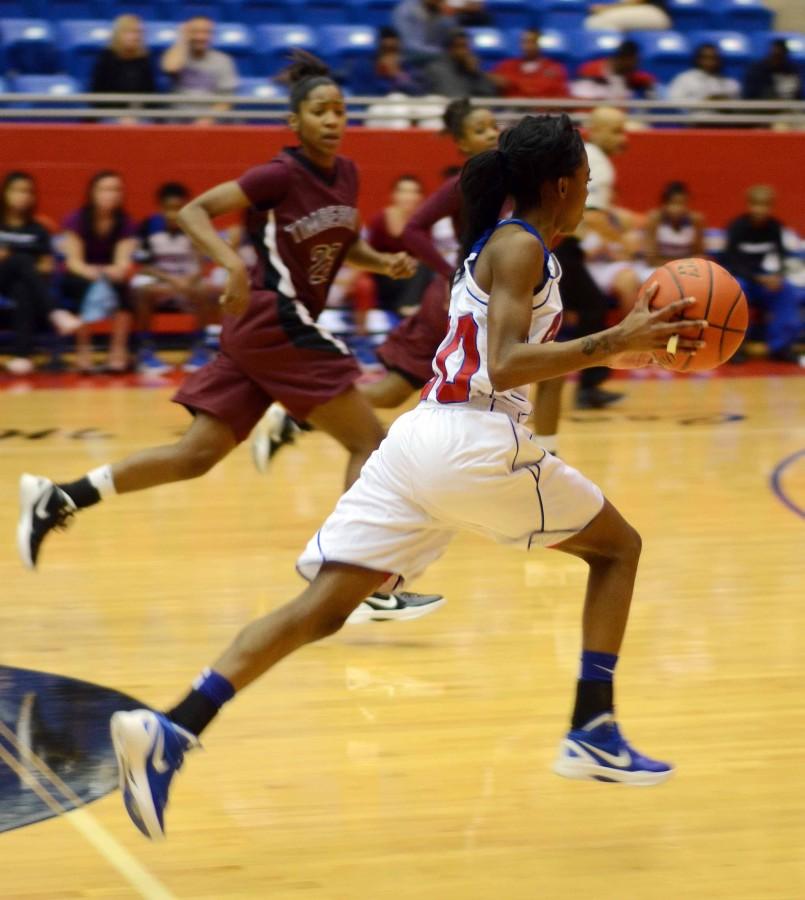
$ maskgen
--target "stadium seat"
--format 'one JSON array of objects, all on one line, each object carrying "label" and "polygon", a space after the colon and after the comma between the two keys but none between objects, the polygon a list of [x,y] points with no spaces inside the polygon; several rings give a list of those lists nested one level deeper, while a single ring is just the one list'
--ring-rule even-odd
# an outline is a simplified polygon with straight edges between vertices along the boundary
[{"label": "stadium seat", "polygon": [[213,37],[213,46],[216,50],[226,53],[234,58],[239,74],[247,76],[254,74],[254,42],[252,32],[250,28],[238,22],[228,22],[224,23],[217,23]]},{"label": "stadium seat", "polygon": [[545,0],[543,12],[540,18],[540,23],[543,27],[553,29],[565,31],[583,28],[583,23],[587,15],[587,0]]},{"label": "stadium seat", "polygon": [[247,77],[239,79],[237,94],[244,97],[249,97],[259,99],[267,99],[284,98],[288,96],[288,92],[287,88],[274,82],[269,81],[263,77]]},{"label": "stadium seat", "polygon": [[54,23],[64,19],[92,19],[107,15],[110,19],[114,16],[109,15],[108,6],[100,0],[35,0],[38,5],[38,15]]},{"label": "stadium seat", "polygon": [[668,13],[673,21],[674,29],[681,32],[686,32],[711,28],[715,26],[710,0],[669,0],[668,7]]},{"label": "stadium seat", "polygon": [[714,27],[732,29],[748,34],[761,30],[767,30],[772,29],[774,13],[759,0],[712,0],[711,12],[714,18]]},{"label": "stadium seat", "polygon": [[535,27],[538,23],[538,6],[531,0],[486,0],[485,8],[491,16],[495,26],[502,29]]},{"label": "stadium seat", "polygon": [[158,54],[162,53],[174,43],[178,34],[179,25],[175,22],[164,20],[152,20],[144,23],[145,38],[145,42],[147,46],[153,53]]},{"label": "stadium seat", "polygon": [[747,64],[754,58],[752,47],[746,35],[736,31],[699,31],[690,33],[688,37],[691,47],[695,48],[703,43],[711,43],[719,46],[724,62],[724,75],[742,80]]},{"label": "stadium seat", "polygon": [[375,27],[388,26],[392,25],[392,13],[399,0],[351,0],[351,22],[355,24],[366,24]]},{"label": "stadium seat", "polygon": [[51,25],[43,19],[8,19],[0,21],[0,44],[3,48],[6,70],[24,74],[51,74],[59,71],[61,67],[61,59],[55,34]]},{"label": "stadium seat", "polygon": [[[570,67],[574,66],[575,59],[572,47],[572,39],[576,34],[552,29],[545,29],[540,32],[539,44],[541,51],[546,56]],[[509,41],[510,55],[516,57],[520,55],[520,29],[509,30]]]},{"label": "stadium seat", "polygon": [[[60,104],[57,99],[81,92],[81,86],[76,80],[67,75],[58,74],[56,75],[18,75],[9,79],[9,87],[11,91],[21,95],[21,99],[10,104],[13,108],[22,109],[34,109],[45,108],[50,109],[75,107],[72,103]],[[73,120],[68,117],[60,117],[52,116],[42,117],[36,116],[35,122],[68,122]],[[49,94],[49,100],[32,101],[23,98],[27,94]]]},{"label": "stadium seat", "polygon": [[322,27],[319,31],[318,53],[332,64],[335,68],[341,68],[348,65],[358,59],[370,56],[374,53],[377,42],[377,30],[371,26],[349,25],[332,25]]},{"label": "stadium seat", "polygon": [[255,52],[253,58],[255,68],[260,75],[273,75],[288,65],[288,53],[295,48],[299,48],[314,52],[317,46],[316,33],[306,26],[297,24],[269,24],[255,27]]},{"label": "stadium seat", "polygon": [[752,39],[755,60],[767,56],[771,42],[776,39],[782,39],[786,41],[791,59],[801,67],[805,65],[805,33],[795,32],[764,31],[755,34]]},{"label": "stadium seat", "polygon": [[611,56],[620,45],[626,37],[623,33],[615,31],[582,31],[568,36],[571,50],[578,64],[593,59]]},{"label": "stadium seat", "polygon": [[111,34],[111,20],[86,20],[67,20],[62,22],[60,28],[67,70],[73,77],[84,83],[89,79],[95,60],[101,50],[108,46]]},{"label": "stadium seat", "polygon": [[690,68],[692,64],[692,49],[685,35],[672,31],[661,31],[651,32],[646,31],[633,33],[629,36],[637,42],[641,50],[641,68],[645,68],[662,82],[667,82],[680,72]]},{"label": "stadium seat", "polygon": [[496,28],[482,27],[466,29],[473,50],[484,63],[495,63],[510,56],[508,44],[503,32]]},{"label": "stadium seat", "polygon": [[0,0],[0,19],[7,18],[25,18],[38,16],[38,12],[34,0]]},{"label": "stadium seat", "polygon": [[255,27],[263,25],[284,25],[303,22],[304,0],[241,0],[238,10],[238,15],[241,21]]},{"label": "stadium seat", "polygon": [[216,22],[240,21],[242,17],[240,0],[187,0],[187,2],[178,3],[167,0],[161,0],[161,11],[158,18],[166,18],[178,22],[182,22],[197,16],[204,16]]}]

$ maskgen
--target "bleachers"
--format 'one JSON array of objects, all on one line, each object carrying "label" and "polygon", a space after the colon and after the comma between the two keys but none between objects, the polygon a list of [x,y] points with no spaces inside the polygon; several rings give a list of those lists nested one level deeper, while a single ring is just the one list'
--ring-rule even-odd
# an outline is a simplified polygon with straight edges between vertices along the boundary
[{"label": "bleachers", "polygon": [[[207,13],[216,19],[214,46],[234,56],[240,77],[247,79],[272,77],[285,65],[288,51],[299,46],[320,54],[347,79],[346,88],[359,95],[362,85],[347,82],[351,63],[374,52],[378,27],[389,24],[397,0],[193,0],[179,5],[169,0],[135,0],[117,6],[115,12],[136,12],[144,18],[147,45],[157,56],[175,41],[178,24],[192,14]],[[22,91],[26,81],[8,75],[57,75],[73,77],[79,89],[85,89],[97,53],[110,42],[111,14],[106,0],[0,0],[0,72],[12,90]],[[628,34],[642,46],[641,66],[665,83],[690,65],[692,52],[704,40],[720,45],[728,75],[741,79],[749,62],[765,54],[770,40],[777,36],[789,39],[792,56],[805,69],[805,34],[774,32],[772,12],[759,0],[669,0],[669,12],[674,22],[674,30]],[[611,53],[625,36],[617,32],[588,32],[582,28],[588,5],[586,0],[485,0],[495,26],[469,29],[474,49],[486,68],[519,52],[519,37],[522,27],[540,26],[542,51],[566,65],[573,75],[580,62]]]}]

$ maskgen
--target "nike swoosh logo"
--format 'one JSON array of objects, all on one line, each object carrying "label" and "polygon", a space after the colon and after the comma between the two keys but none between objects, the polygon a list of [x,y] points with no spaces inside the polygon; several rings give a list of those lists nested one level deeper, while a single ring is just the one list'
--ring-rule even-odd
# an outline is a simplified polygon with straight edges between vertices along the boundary
[{"label": "nike swoosh logo", "polygon": [[614,675],[614,669],[610,668],[608,668],[599,664],[595,664],[597,668],[612,675]]},{"label": "nike swoosh logo", "polygon": [[43,520],[49,518],[49,513],[47,507],[52,493],[52,489],[49,489],[41,496],[35,507],[35,513],[36,517]]},{"label": "nike swoosh logo", "polygon": [[387,598],[378,597],[373,595],[366,600],[371,605],[381,609],[392,610],[399,608],[398,600],[392,595]]},{"label": "nike swoosh logo", "polygon": [[626,768],[631,762],[631,757],[627,750],[621,749],[617,756],[607,752],[597,747],[588,744],[582,741],[577,741],[580,745],[601,759],[618,768]]},{"label": "nike swoosh logo", "polygon": [[162,726],[158,724],[158,729],[152,753],[152,764],[156,772],[161,775],[166,773],[170,769],[170,765],[165,758],[164,753],[164,734]]}]

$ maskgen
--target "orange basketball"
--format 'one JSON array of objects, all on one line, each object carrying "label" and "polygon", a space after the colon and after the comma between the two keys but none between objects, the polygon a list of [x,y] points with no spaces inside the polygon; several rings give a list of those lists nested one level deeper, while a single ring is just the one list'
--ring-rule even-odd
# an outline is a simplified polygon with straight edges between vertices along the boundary
[{"label": "orange basketball", "polygon": [[746,299],[739,284],[730,273],[716,263],[701,258],[686,258],[672,261],[657,269],[645,282],[644,287],[650,286],[654,281],[658,282],[659,288],[651,303],[651,309],[658,309],[684,297],[693,297],[697,301],[685,309],[677,319],[707,320],[708,325],[705,329],[692,328],[680,328],[680,336],[705,341],[705,346],[694,354],[681,350],[673,355],[666,352],[655,353],[658,363],[664,368],[682,372],[710,370],[730,359],[742,343],[748,323],[748,309]]}]

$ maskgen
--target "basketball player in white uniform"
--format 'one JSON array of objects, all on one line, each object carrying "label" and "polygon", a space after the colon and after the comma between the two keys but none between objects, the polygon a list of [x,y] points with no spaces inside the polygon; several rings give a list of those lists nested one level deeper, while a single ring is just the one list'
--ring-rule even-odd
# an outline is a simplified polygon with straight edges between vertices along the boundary
[{"label": "basketball player in white uniform", "polygon": [[[452,288],[449,332],[434,358],[434,376],[417,408],[399,418],[300,557],[297,568],[311,582],[296,599],[247,626],[210,669],[205,669],[179,704],[165,714],[142,709],[113,715],[112,730],[127,811],[137,827],[149,837],[162,837],[169,785],[183,758],[225,702],[293,650],[338,630],[357,604],[371,591],[415,577],[444,552],[456,531],[465,528],[529,551],[546,545],[583,558],[590,567],[584,613],[581,669],[571,727],[561,743],[555,771],[568,777],[646,785],[666,780],[673,767],[638,753],[622,736],[614,719],[612,679],[625,626],[640,552],[640,538],[589,479],[539,447],[523,423],[530,412],[525,385],[592,365],[648,365],[678,326],[666,321],[692,300],[682,300],[654,313],[647,308],[654,289],[645,292],[632,313],[616,327],[574,341],[552,343],[561,318],[558,266],[546,248],[563,232],[573,232],[583,213],[589,169],[580,136],[565,115],[528,117],[502,135],[500,149],[482,153],[467,164],[462,177],[468,231],[461,254],[466,261]],[[514,200],[514,217],[498,223],[496,219],[507,195]],[[698,349],[699,341],[680,340],[679,347]]]}]

